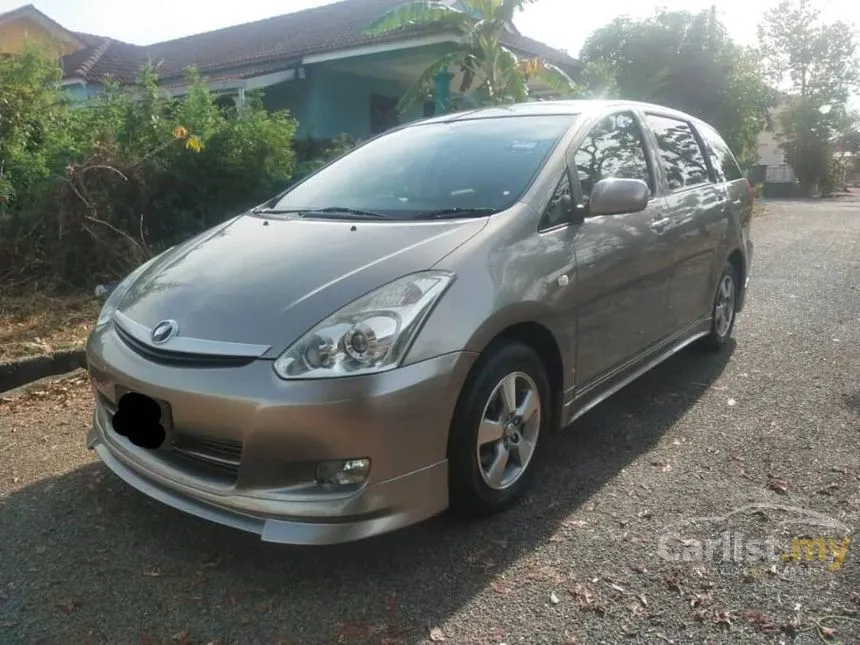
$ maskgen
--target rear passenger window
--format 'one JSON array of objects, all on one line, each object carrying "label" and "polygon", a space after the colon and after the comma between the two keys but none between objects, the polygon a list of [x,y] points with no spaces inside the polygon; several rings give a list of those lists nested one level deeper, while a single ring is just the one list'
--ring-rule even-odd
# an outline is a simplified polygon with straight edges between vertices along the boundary
[{"label": "rear passenger window", "polygon": [[617,178],[640,179],[646,182],[653,193],[654,187],[638,123],[631,113],[618,113],[606,117],[591,130],[575,153],[575,163],[586,204],[595,184],[604,178]]},{"label": "rear passenger window", "polygon": [[697,128],[705,143],[713,169],[717,174],[719,180],[723,182],[729,182],[743,178],[743,174],[733,154],[728,146],[716,130],[706,125],[701,125]]},{"label": "rear passenger window", "polygon": [[666,173],[670,191],[708,183],[710,179],[706,160],[698,141],[689,123],[678,119],[648,114],[647,121],[656,137],[663,167]]}]

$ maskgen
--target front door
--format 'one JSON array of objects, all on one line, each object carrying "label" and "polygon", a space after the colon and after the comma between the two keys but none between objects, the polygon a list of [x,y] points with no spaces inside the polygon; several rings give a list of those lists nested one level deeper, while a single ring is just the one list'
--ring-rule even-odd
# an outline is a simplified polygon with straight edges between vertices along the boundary
[{"label": "front door", "polygon": [[656,189],[656,179],[649,162],[639,121],[631,112],[620,112],[608,116],[595,125],[575,151],[573,159],[581,188],[581,199],[586,206],[592,188],[599,180],[612,177],[643,179],[652,188],[652,197],[646,209],[638,213],[588,218],[579,226],[575,238],[578,284],[576,381],[580,396],[616,373],[616,369],[667,335],[666,320],[671,264],[671,251],[660,232],[659,222],[665,218],[665,202]]}]

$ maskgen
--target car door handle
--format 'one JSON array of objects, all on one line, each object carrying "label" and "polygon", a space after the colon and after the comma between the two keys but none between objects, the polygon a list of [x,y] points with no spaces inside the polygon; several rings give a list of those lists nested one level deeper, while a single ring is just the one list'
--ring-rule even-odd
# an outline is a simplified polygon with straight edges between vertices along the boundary
[{"label": "car door handle", "polygon": [[669,217],[663,217],[655,219],[650,222],[649,227],[654,231],[658,233],[662,233],[670,222],[671,221]]}]

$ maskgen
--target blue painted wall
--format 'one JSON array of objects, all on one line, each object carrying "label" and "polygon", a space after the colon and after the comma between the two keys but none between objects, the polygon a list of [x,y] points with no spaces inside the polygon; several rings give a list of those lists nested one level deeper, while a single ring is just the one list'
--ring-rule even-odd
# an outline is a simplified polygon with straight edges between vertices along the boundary
[{"label": "blue painted wall", "polygon": [[99,83],[90,83],[85,86],[79,85],[68,85],[63,87],[64,92],[75,102],[82,102],[101,93],[103,89],[103,85]]},{"label": "blue painted wall", "polygon": [[310,83],[309,79],[298,79],[294,81],[285,82],[266,88],[263,101],[266,108],[271,112],[286,109],[299,123],[299,130],[296,136],[303,137],[309,136],[309,129],[311,121],[309,109]]},{"label": "blue painted wall", "polygon": [[[298,137],[331,138],[343,133],[359,138],[371,137],[371,95],[378,94],[399,100],[408,89],[408,85],[374,77],[370,75],[357,75],[330,68],[323,64],[306,67],[306,78],[281,84],[267,89],[265,100],[266,107],[271,110],[288,109],[299,122]],[[423,117],[423,105],[417,105],[399,118],[402,123]]]}]

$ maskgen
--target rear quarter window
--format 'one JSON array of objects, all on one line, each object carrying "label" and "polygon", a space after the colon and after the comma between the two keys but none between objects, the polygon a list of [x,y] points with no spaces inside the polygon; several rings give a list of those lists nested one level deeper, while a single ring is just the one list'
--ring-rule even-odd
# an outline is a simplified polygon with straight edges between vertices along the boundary
[{"label": "rear quarter window", "polygon": [[743,174],[731,150],[719,133],[710,126],[702,124],[697,126],[700,135],[704,142],[710,161],[718,180],[722,182],[730,182],[743,178]]}]

